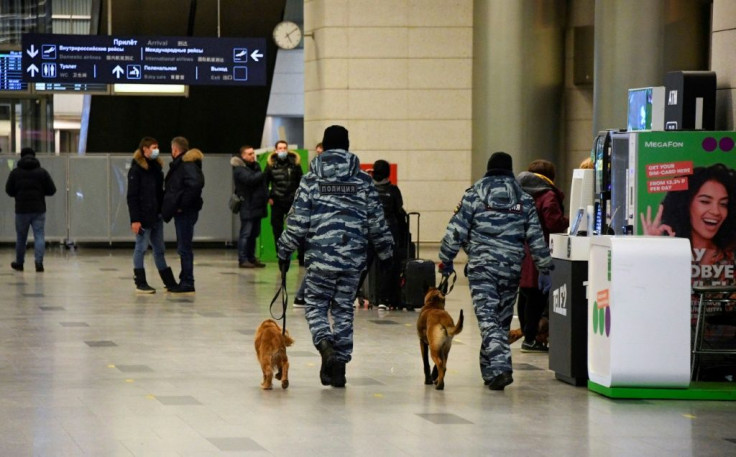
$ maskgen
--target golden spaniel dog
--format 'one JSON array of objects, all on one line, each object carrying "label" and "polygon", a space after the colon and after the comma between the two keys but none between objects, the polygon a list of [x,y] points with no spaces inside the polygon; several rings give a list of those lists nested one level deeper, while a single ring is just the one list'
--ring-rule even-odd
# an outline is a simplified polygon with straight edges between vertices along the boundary
[{"label": "golden spaniel dog", "polygon": [[[437,390],[443,390],[448,357],[453,337],[462,332],[464,316],[461,309],[457,325],[455,325],[452,318],[445,310],[445,296],[441,291],[435,288],[430,288],[425,297],[424,305],[421,310],[417,323],[417,331],[420,343],[426,385],[435,384]],[[435,365],[430,375],[428,350]]]},{"label": "golden spaniel dog", "polygon": [[274,376],[274,368],[276,371],[275,378],[281,381],[282,388],[285,389],[289,387],[288,374],[289,363],[285,347],[293,345],[294,341],[289,335],[288,330],[283,335],[281,329],[277,322],[272,319],[267,319],[262,322],[258,328],[255,335],[255,349],[263,374],[263,380],[260,387],[265,390],[272,390],[272,380]]},{"label": "golden spaniel dog", "polygon": [[[548,344],[549,334],[549,322],[548,318],[543,316],[540,320],[538,324],[538,331],[537,335],[535,339],[540,343],[544,344]],[[509,330],[508,337],[508,343],[512,344],[523,337],[523,332],[521,328]]]}]

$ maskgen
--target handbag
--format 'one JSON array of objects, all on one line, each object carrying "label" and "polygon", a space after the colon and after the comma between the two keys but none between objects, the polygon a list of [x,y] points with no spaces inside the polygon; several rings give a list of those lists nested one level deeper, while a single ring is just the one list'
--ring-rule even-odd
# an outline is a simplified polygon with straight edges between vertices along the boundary
[{"label": "handbag", "polygon": [[240,212],[240,210],[242,203],[244,199],[236,193],[234,191],[230,197],[228,203],[228,205],[232,213],[236,214]]}]

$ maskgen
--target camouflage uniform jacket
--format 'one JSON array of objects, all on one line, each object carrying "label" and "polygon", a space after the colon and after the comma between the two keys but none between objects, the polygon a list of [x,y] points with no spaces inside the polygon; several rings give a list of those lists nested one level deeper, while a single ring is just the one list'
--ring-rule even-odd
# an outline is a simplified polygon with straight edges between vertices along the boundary
[{"label": "camouflage uniform jacket", "polygon": [[302,240],[306,240],[306,253],[305,262],[309,269],[332,272],[359,272],[365,269],[368,243],[372,243],[380,259],[391,258],[393,250],[393,239],[384,218],[382,206],[371,177],[360,169],[358,157],[344,150],[327,150],[311,162],[310,171],[302,178],[286,222],[287,227],[279,239],[278,254],[280,258],[288,258]]},{"label": "camouflage uniform jacket", "polygon": [[453,261],[461,246],[468,252],[470,272],[474,267],[489,268],[503,276],[511,278],[519,278],[524,254],[524,241],[528,242],[534,262],[542,273],[546,273],[552,268],[550,255],[544,239],[533,198],[523,191],[511,172],[491,171],[466,191],[454,215],[450,221],[440,247],[440,259],[445,263]]}]

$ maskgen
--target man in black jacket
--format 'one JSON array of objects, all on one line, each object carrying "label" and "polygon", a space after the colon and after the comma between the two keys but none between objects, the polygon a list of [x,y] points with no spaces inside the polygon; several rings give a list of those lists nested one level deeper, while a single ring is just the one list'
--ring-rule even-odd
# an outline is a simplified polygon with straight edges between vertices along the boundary
[{"label": "man in black jacket", "polygon": [[165,222],[169,222],[173,218],[175,222],[177,241],[177,251],[180,257],[181,263],[180,281],[179,285],[168,292],[179,293],[195,293],[193,270],[193,252],[192,245],[194,234],[194,226],[198,219],[198,215],[203,205],[201,194],[205,183],[202,168],[203,153],[198,149],[189,149],[189,144],[187,139],[183,137],[174,137],[171,142],[171,154],[173,159],[165,179],[164,199],[162,205],[162,215]]},{"label": "man in black jacket", "polygon": [[33,228],[35,267],[37,272],[44,272],[43,260],[45,249],[45,237],[44,232],[46,212],[45,196],[50,196],[56,193],[56,188],[52,179],[48,172],[40,166],[40,162],[36,159],[34,150],[28,147],[21,150],[21,157],[15,169],[10,172],[6,185],[6,193],[15,199],[16,255],[16,261],[11,263],[11,267],[17,271],[23,271],[27,238],[29,227]]},{"label": "man in black jacket", "polygon": [[267,266],[255,257],[256,240],[260,234],[261,224],[261,219],[267,215],[267,204],[268,196],[265,181],[265,176],[256,160],[254,148],[248,144],[240,148],[239,156],[232,157],[230,162],[233,169],[233,178],[236,192],[242,199],[239,215],[241,224],[238,242],[238,262],[240,268],[258,268]]},{"label": "man in black jacket", "polygon": [[154,261],[165,286],[169,290],[177,286],[171,268],[167,265],[164,254],[165,248],[161,210],[163,198],[163,162],[159,155],[159,149],[157,140],[150,137],[144,137],[140,142],[139,147],[134,154],[128,174],[127,200],[131,223],[131,229],[136,237],[133,259],[136,290],[140,293],[154,294],[156,290],[147,283],[144,266],[144,256],[150,243],[153,249]]},{"label": "man in black jacket", "polygon": [[[269,155],[265,172],[267,189],[269,187],[269,198],[268,202],[271,207],[271,222],[275,245],[284,229],[284,220],[294,201],[296,191],[299,186],[303,173],[300,162],[301,162],[299,155],[288,150],[288,145],[286,141],[281,140],[276,142],[274,151]],[[299,252],[300,265],[303,265],[303,248],[300,247]]]}]

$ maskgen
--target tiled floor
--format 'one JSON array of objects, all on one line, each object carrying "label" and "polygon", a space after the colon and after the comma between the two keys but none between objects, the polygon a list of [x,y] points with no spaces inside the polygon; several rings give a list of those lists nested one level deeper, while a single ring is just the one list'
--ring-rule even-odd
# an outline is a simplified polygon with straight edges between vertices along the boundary
[{"label": "tiled floor", "polygon": [[[233,250],[195,250],[196,296],[182,297],[164,294],[148,257],[149,283],[160,290],[154,295],[135,295],[132,277],[132,249],[62,251],[59,247],[48,249],[45,273],[11,271],[12,248],[0,249],[0,343],[0,456],[204,456],[525,456],[736,456],[736,404],[727,402],[651,401],[615,401],[557,381],[547,367],[547,355],[521,354],[514,344],[514,383],[503,392],[492,392],[483,387],[478,368],[479,333],[469,301],[468,284],[461,279],[448,300],[448,309],[455,318],[461,307],[465,310],[466,327],[453,343],[444,392],[424,385],[415,327],[416,313],[357,309],[354,358],[347,370],[348,386],[340,390],[319,385],[319,355],[311,344],[302,310],[288,309],[287,325],[296,342],[290,349],[291,369],[289,390],[262,391],[252,342],[255,328],[266,317],[279,278],[275,264],[261,270],[237,270]],[[302,271],[292,267],[287,283],[293,292]],[[168,258],[178,272],[178,257],[169,249]]]}]

